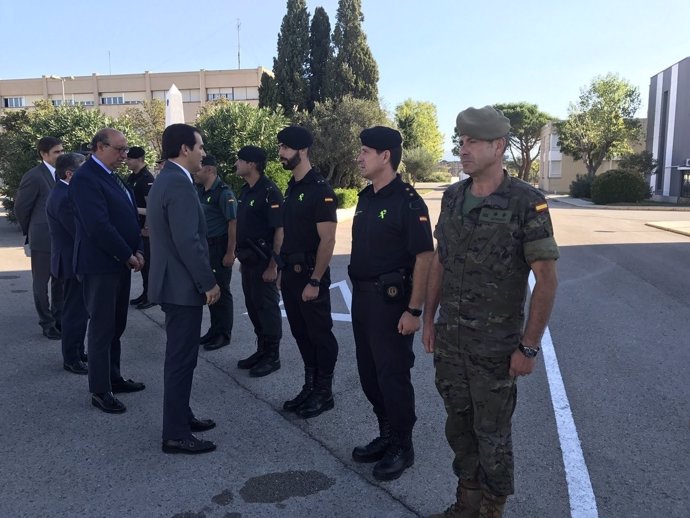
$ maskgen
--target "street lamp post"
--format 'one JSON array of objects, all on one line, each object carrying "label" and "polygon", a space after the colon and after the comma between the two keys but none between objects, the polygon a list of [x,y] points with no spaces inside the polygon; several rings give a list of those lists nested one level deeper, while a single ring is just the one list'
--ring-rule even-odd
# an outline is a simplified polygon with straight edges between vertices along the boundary
[{"label": "street lamp post", "polygon": [[65,82],[67,79],[74,80],[74,76],[64,77],[59,76],[55,75],[51,75],[47,77],[51,79],[59,80],[61,81],[62,93],[62,103],[63,107],[66,103],[65,88]]}]

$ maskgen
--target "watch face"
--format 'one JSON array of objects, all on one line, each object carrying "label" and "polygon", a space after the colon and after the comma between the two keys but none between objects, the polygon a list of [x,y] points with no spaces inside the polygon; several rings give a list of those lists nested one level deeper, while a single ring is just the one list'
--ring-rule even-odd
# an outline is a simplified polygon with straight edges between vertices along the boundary
[{"label": "watch face", "polygon": [[519,348],[522,353],[528,358],[532,358],[536,357],[539,351],[539,349],[528,347],[521,344],[520,344]]}]

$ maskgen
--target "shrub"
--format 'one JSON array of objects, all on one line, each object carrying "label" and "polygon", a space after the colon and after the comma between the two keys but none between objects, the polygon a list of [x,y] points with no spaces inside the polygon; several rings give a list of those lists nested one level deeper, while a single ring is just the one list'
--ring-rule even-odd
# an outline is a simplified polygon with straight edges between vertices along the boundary
[{"label": "shrub", "polygon": [[267,163],[265,171],[266,176],[274,182],[283,195],[287,188],[288,183],[292,175],[291,171],[284,169],[279,161],[272,161]]},{"label": "shrub", "polygon": [[422,182],[443,183],[449,183],[451,178],[450,173],[441,171],[436,171],[422,177],[418,177],[418,181]]},{"label": "shrub", "polygon": [[334,191],[336,195],[337,199],[337,208],[348,208],[356,205],[358,198],[358,189],[335,188]]},{"label": "shrub", "polygon": [[591,190],[592,184],[594,177],[586,174],[584,175],[580,175],[578,174],[575,180],[571,182],[570,187],[570,196],[577,198],[591,198]]},{"label": "shrub", "polygon": [[650,197],[650,190],[648,185],[641,174],[635,172],[617,169],[606,172],[596,177],[593,182],[591,187],[592,201],[597,204],[606,204],[620,202],[627,202],[636,203],[641,201]]}]

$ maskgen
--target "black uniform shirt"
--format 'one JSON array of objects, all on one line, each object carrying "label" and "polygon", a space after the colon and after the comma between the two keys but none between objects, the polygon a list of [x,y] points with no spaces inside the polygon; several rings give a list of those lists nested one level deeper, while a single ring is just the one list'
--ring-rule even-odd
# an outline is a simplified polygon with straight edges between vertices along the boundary
[{"label": "black uniform shirt", "polygon": [[286,191],[283,210],[284,239],[281,250],[282,254],[305,253],[316,253],[320,240],[316,225],[317,223],[330,221],[337,222],[337,200],[334,192],[328,183],[313,167],[300,181],[295,181],[293,176],[290,180]]},{"label": "black uniform shirt", "polygon": [[210,189],[206,191],[203,185],[198,185],[197,187],[207,224],[207,239],[228,235],[228,222],[236,218],[236,203],[235,196],[231,189],[217,177]]},{"label": "black uniform shirt", "polygon": [[[146,199],[154,179],[153,175],[148,170],[146,166],[137,173],[132,173],[126,178],[126,183],[132,190],[134,194],[136,206],[139,208],[146,208]],[[142,228],[145,220],[145,215],[137,215]]]},{"label": "black uniform shirt", "polygon": [[264,239],[272,247],[275,228],[282,227],[281,209],[283,202],[283,198],[277,186],[263,174],[252,188],[246,182],[243,186],[238,199],[237,218],[237,241],[238,247],[243,247],[246,240],[249,239],[255,242],[260,239]]},{"label": "black uniform shirt", "polygon": [[412,272],[414,267],[416,255],[426,251],[433,251],[434,246],[427,206],[415,190],[397,175],[395,179],[376,193],[371,184],[360,192],[353,222],[350,274],[354,280],[372,280],[380,275],[402,269]]}]

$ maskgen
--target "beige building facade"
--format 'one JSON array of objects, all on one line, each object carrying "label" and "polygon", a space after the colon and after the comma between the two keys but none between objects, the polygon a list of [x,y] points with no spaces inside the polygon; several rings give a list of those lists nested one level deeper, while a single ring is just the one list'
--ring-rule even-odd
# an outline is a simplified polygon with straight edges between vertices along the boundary
[{"label": "beige building facade", "polygon": [[165,100],[165,94],[174,84],[182,93],[185,122],[193,122],[206,102],[221,98],[258,105],[260,83],[263,72],[272,73],[262,67],[254,69],[224,70],[202,70],[194,72],[145,73],[137,74],[74,76],[44,76],[40,78],[0,80],[0,110],[30,108],[38,100],[45,99],[57,106],[64,104],[97,108],[107,115],[117,117],[128,107],[153,99]]}]

